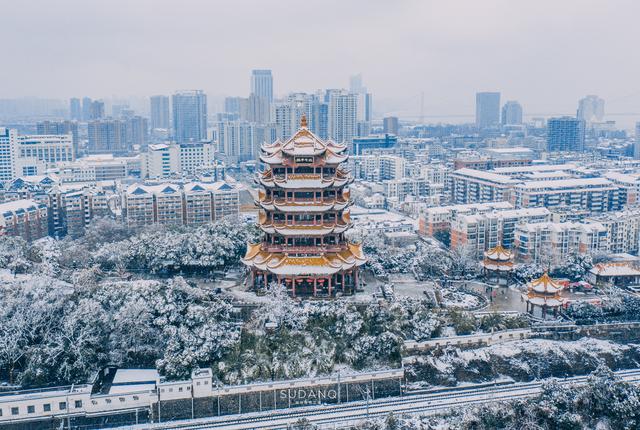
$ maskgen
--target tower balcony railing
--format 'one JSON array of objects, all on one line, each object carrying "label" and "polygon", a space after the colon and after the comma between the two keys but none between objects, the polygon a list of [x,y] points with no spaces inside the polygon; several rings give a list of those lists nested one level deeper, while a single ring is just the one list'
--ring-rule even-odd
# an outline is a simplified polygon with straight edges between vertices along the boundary
[{"label": "tower balcony railing", "polygon": [[349,201],[341,198],[330,197],[325,198],[294,198],[290,199],[280,198],[274,198],[270,200],[265,198],[264,203],[286,204],[295,204],[299,203],[318,204],[327,204],[342,203],[346,203]]},{"label": "tower balcony railing", "polygon": [[270,222],[267,220],[262,226],[270,226],[280,228],[288,228],[300,226],[305,227],[337,227],[342,227],[349,226],[353,223],[349,222],[345,223],[345,222],[341,220],[335,221],[322,221],[318,222],[308,221],[298,221],[290,222],[280,221]]},{"label": "tower balcony railing", "polygon": [[339,252],[344,251],[345,247],[340,245],[320,245],[298,246],[294,246],[279,244],[278,245],[272,244],[266,244],[265,247],[266,251],[272,253],[293,253],[308,254],[331,253],[335,253]]}]

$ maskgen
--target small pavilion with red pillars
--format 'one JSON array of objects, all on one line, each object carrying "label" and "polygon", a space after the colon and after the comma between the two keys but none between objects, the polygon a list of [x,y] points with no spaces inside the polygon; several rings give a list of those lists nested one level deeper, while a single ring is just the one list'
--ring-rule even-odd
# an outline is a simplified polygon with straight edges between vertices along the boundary
[{"label": "small pavilion with red pillars", "polygon": [[514,270],[513,254],[510,250],[506,249],[499,243],[497,246],[484,252],[484,257],[482,264],[484,275],[488,282],[489,282],[504,286],[508,285]]}]

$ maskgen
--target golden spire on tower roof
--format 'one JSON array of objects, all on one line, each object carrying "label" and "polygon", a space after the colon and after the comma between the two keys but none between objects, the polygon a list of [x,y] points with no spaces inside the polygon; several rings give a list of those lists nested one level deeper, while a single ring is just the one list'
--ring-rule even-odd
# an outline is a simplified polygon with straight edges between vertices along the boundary
[{"label": "golden spire on tower roof", "polygon": [[304,113],[301,118],[301,120],[300,124],[301,128],[307,128],[307,121],[306,116]]}]

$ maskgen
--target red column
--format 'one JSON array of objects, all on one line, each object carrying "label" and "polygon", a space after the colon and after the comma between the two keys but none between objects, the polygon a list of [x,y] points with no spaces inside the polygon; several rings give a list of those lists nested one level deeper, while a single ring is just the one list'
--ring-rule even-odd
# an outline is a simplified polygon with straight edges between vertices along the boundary
[{"label": "red column", "polygon": [[292,297],[296,298],[296,278],[294,277],[293,276],[291,281],[292,285]]},{"label": "red column", "polygon": [[354,269],[354,293],[358,286],[358,270],[356,269]]},{"label": "red column", "polygon": [[317,295],[317,278],[314,277],[313,280],[313,296],[316,297]]},{"label": "red column", "polygon": [[331,297],[332,289],[332,276],[329,276],[327,280],[328,284],[328,293],[329,297]]}]

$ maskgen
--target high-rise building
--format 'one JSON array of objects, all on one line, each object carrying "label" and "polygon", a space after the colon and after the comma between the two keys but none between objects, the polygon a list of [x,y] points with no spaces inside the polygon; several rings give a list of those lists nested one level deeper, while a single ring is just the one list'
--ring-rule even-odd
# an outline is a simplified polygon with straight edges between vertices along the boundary
[{"label": "high-rise building", "polygon": [[357,95],[357,119],[356,117],[357,124],[356,128],[357,136],[368,136],[370,129],[370,123],[372,119],[372,95],[367,92],[367,88],[363,85],[361,73],[350,77],[350,92]]},{"label": "high-rise building", "polygon": [[206,94],[200,90],[178,92],[172,96],[174,138],[178,142],[199,141],[207,138],[207,103]]},{"label": "high-rise building", "polygon": [[640,122],[636,122],[635,127],[635,138],[633,155],[635,159],[640,159]]},{"label": "high-rise building", "polygon": [[116,104],[113,104],[111,108],[112,110],[112,115],[110,115],[114,118],[119,119],[123,118],[127,116],[127,112],[131,111],[129,105],[125,103],[120,103]]},{"label": "high-rise building", "polygon": [[605,100],[595,95],[588,95],[579,101],[577,113],[577,118],[582,120],[587,123],[594,122],[601,122],[604,118]]},{"label": "high-rise building", "polygon": [[97,100],[91,101],[89,116],[88,120],[96,120],[104,118],[105,114],[105,106],[103,101]]},{"label": "high-rise building", "polygon": [[79,141],[78,130],[78,123],[74,121],[43,121],[37,123],[37,135],[65,135],[72,134],[74,154],[78,156],[78,145]]},{"label": "high-rise building", "polygon": [[262,289],[273,283],[284,285],[291,296],[335,297],[336,293],[354,294],[358,288],[360,268],[366,261],[360,244],[350,243],[344,234],[351,226],[348,208],[351,202],[348,186],[353,180],[342,165],[348,158],[346,145],[322,140],[309,131],[305,117],[302,117],[300,129],[287,142],[277,141],[271,145],[263,145],[260,159],[268,168],[257,177],[261,186],[257,201],[259,207],[258,226],[264,233],[262,243],[250,244],[242,261],[251,271],[250,278],[254,289]]},{"label": "high-rise building", "polygon": [[349,81],[350,85],[349,88],[350,92],[355,93],[366,93],[366,89],[363,85],[362,74],[358,74],[350,76],[350,80]]},{"label": "high-rise building", "polygon": [[328,104],[328,137],[336,142],[346,142],[350,144],[357,132],[357,127],[358,95],[344,90],[328,90],[327,94]]},{"label": "high-rise building", "polygon": [[0,128],[0,182],[12,180],[15,176],[17,143],[17,130],[1,127]]},{"label": "high-rise building", "polygon": [[82,120],[82,110],[81,103],[79,98],[71,98],[70,101],[70,119],[78,121]]},{"label": "high-rise building", "polygon": [[500,122],[500,92],[480,92],[476,94],[476,126],[481,129],[498,126]]},{"label": "high-rise building", "polygon": [[117,119],[107,119],[105,120],[97,120],[88,122],[88,150],[93,153],[116,152],[126,152],[128,149],[127,140],[127,121]]},{"label": "high-rise building", "polygon": [[88,97],[84,97],[82,100],[82,119],[83,121],[87,121],[91,120],[92,103],[92,99]]},{"label": "high-rise building", "polygon": [[169,100],[168,96],[161,95],[157,95],[150,98],[150,121],[151,129],[169,129],[170,127]]},{"label": "high-rise building", "polygon": [[251,93],[266,100],[269,105],[273,100],[273,80],[271,70],[265,69],[260,70],[252,70],[251,81]]},{"label": "high-rise building", "polygon": [[229,113],[235,113],[240,114],[241,110],[241,106],[243,98],[235,96],[236,97],[226,97],[224,101],[224,112]]},{"label": "high-rise building", "polygon": [[397,136],[399,131],[399,122],[397,117],[392,116],[390,117],[384,117],[383,120],[383,133],[386,134],[392,134]]},{"label": "high-rise building", "polygon": [[522,106],[516,101],[507,101],[502,108],[502,114],[501,121],[502,125],[518,125],[522,124],[522,120],[523,116],[522,111]]},{"label": "high-rise building", "polygon": [[583,120],[571,117],[562,117],[558,118],[552,118],[547,121],[547,151],[581,151],[584,149],[585,137],[585,121]]},{"label": "high-rise building", "polygon": [[235,121],[231,122],[222,122],[217,124],[217,133],[219,151],[223,153],[227,161],[232,164],[241,161],[255,159],[257,154],[254,136],[254,125],[245,121]]},{"label": "high-rise building", "polygon": [[269,103],[266,98],[258,96],[253,92],[247,99],[247,110],[246,115],[243,119],[253,123],[258,123],[263,124],[269,122],[270,113],[269,111],[270,107]]},{"label": "high-rise building", "polygon": [[133,116],[127,120],[127,140],[129,148],[135,145],[143,147],[147,144],[148,136],[148,119],[140,116]]}]

